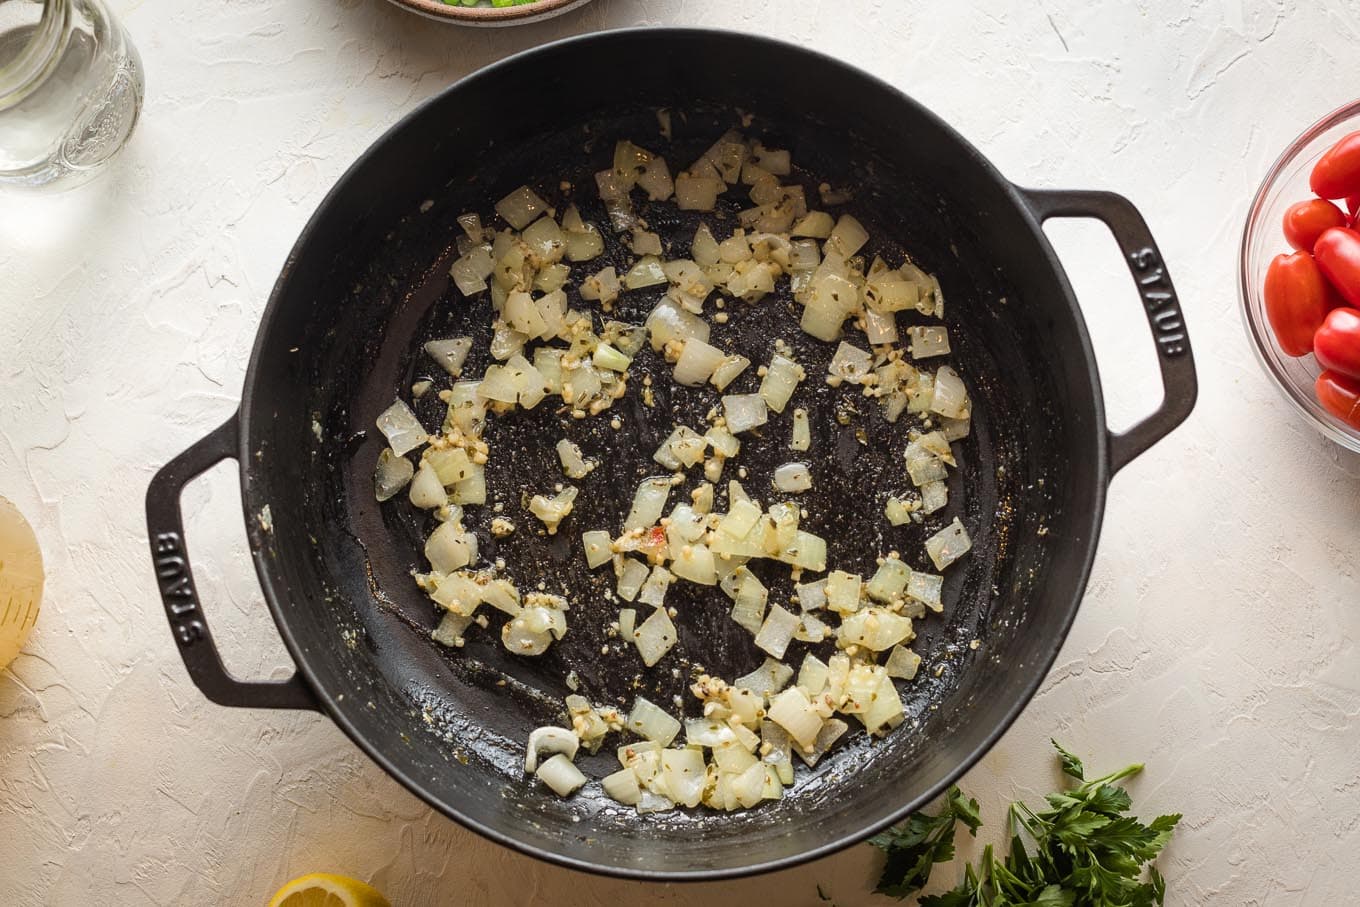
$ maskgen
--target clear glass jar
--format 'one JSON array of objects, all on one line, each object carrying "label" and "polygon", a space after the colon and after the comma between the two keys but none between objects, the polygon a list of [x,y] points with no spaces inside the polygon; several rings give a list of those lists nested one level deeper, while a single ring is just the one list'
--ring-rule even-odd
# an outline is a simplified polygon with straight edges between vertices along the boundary
[{"label": "clear glass jar", "polygon": [[144,92],[144,77],[140,58],[123,30],[101,0],[0,0],[0,184],[71,187],[87,180],[125,144],[139,116]]}]

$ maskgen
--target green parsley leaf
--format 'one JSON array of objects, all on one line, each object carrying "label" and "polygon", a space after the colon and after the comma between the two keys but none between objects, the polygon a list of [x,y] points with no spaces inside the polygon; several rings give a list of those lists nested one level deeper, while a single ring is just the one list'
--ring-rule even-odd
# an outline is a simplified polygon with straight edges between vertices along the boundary
[{"label": "green parsley leaf", "polygon": [[1066,750],[1054,739],[1050,739],[1050,743],[1055,747],[1059,754],[1063,773],[1084,782],[1084,766],[1080,759]]},{"label": "green parsley leaf", "polygon": [[954,785],[947,793],[940,813],[936,817],[920,812],[914,814],[902,825],[870,838],[870,843],[886,853],[885,865],[875,891],[902,899],[921,889],[928,882],[934,864],[951,860],[954,855],[954,840],[956,821],[962,821],[974,835],[981,822],[978,802],[965,797],[958,787]]}]

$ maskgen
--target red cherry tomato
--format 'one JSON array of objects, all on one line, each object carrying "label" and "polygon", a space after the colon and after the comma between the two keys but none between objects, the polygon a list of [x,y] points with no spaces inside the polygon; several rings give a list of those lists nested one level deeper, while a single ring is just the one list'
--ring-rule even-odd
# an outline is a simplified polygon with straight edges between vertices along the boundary
[{"label": "red cherry tomato", "polygon": [[1349,220],[1335,204],[1323,199],[1316,198],[1290,205],[1283,218],[1283,231],[1286,239],[1293,248],[1303,251],[1311,251],[1320,234],[1329,228],[1348,226]]},{"label": "red cherry tomato", "polygon": [[1331,147],[1316,163],[1310,175],[1310,187],[1315,194],[1324,199],[1337,199],[1360,194],[1360,132],[1355,132],[1344,137]]},{"label": "red cherry tomato", "polygon": [[1322,233],[1314,245],[1313,253],[1318,266],[1331,284],[1350,305],[1360,306],[1360,234],[1347,228],[1330,228]]},{"label": "red cherry tomato", "polygon": [[1360,195],[1352,195],[1347,197],[1345,201],[1349,224],[1353,224],[1358,210],[1360,210]]},{"label": "red cherry tomato", "polygon": [[1360,312],[1353,308],[1341,307],[1330,312],[1314,337],[1314,352],[1319,364],[1325,369],[1342,374],[1353,379],[1360,380]]},{"label": "red cherry tomato", "polygon": [[1360,381],[1331,371],[1324,371],[1317,379],[1315,387],[1316,396],[1325,409],[1352,427],[1360,430]]},{"label": "red cherry tomato", "polygon": [[1267,316],[1281,349],[1288,355],[1296,357],[1305,355],[1313,350],[1314,335],[1339,299],[1313,259],[1306,251],[1278,255],[1272,260],[1265,277],[1263,293]]}]

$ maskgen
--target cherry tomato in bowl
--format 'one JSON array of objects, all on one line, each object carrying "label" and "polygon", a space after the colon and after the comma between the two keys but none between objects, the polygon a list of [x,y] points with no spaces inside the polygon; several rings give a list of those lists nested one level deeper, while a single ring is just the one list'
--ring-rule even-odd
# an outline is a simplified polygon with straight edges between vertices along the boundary
[{"label": "cherry tomato in bowl", "polygon": [[1263,293],[1266,314],[1280,349],[1289,356],[1302,357],[1313,351],[1314,337],[1326,318],[1329,311],[1342,302],[1310,254],[1301,250],[1291,254],[1279,254],[1272,260],[1265,277]]},{"label": "cherry tomato in bowl", "polygon": [[1318,197],[1326,199],[1338,199],[1360,194],[1360,132],[1352,132],[1333,144],[1314,165],[1310,177],[1310,188]]},{"label": "cherry tomato in bowl", "polygon": [[1283,232],[1288,243],[1296,250],[1311,252],[1317,240],[1324,231],[1333,227],[1344,227],[1349,225],[1351,219],[1331,202],[1320,198],[1316,198],[1292,204],[1286,211],[1283,220]]},{"label": "cherry tomato in bowl", "polygon": [[1330,311],[1314,338],[1314,353],[1318,362],[1323,368],[1360,381],[1360,311],[1346,306]]},{"label": "cherry tomato in bowl", "polygon": [[1332,371],[1324,371],[1318,376],[1315,387],[1317,399],[1327,411],[1353,428],[1360,429],[1360,381]]},{"label": "cherry tomato in bowl", "polygon": [[1319,268],[1339,294],[1352,306],[1360,306],[1360,233],[1346,228],[1330,228],[1321,234],[1314,245],[1313,255]]}]

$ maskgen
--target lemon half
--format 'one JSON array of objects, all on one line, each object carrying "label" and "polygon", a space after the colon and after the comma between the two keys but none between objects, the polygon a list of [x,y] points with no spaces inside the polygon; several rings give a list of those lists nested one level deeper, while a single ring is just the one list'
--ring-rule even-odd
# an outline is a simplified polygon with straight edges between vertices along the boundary
[{"label": "lemon half", "polygon": [[270,901],[268,907],[391,907],[390,903],[380,892],[363,882],[343,876],[326,873],[313,873],[294,879],[278,890]]},{"label": "lemon half", "polygon": [[41,553],[35,536],[29,524],[10,501],[0,496],[0,670],[4,670],[17,655],[29,635],[38,616],[44,577]]}]

